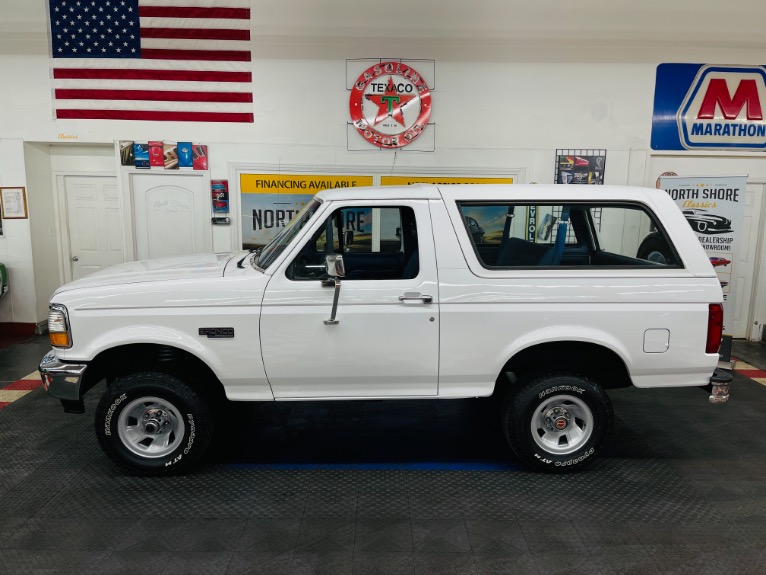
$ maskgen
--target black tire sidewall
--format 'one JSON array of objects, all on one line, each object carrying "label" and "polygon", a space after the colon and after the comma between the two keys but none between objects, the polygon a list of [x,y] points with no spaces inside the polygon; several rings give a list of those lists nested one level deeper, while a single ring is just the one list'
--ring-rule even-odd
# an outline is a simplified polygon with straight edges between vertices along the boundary
[{"label": "black tire sidewall", "polygon": [[[567,374],[541,376],[521,386],[517,391],[509,394],[503,410],[503,427],[508,441],[514,451],[525,464],[550,472],[565,472],[583,468],[593,462],[611,434],[613,423],[613,413],[610,401],[604,390],[583,376]],[[554,454],[545,450],[534,440],[530,426],[532,418],[539,406],[558,396],[573,396],[584,402],[590,410],[593,417],[593,429],[590,437],[577,451],[563,455]]]},{"label": "black tire sidewall", "polygon": [[660,253],[665,259],[667,264],[669,264],[674,260],[672,252],[667,243],[659,232],[652,232],[651,234],[647,235],[641,243],[637,251],[637,257],[643,259],[649,259],[649,256],[653,253]]},{"label": "black tire sidewall", "polygon": [[[95,419],[96,433],[100,444],[109,457],[122,466],[139,474],[157,475],[173,473],[194,463],[203,455],[209,443],[212,430],[212,419],[209,408],[204,404],[193,390],[174,377],[158,373],[139,373],[118,379],[109,387],[99,403]],[[143,397],[158,397],[173,405],[184,422],[184,435],[177,448],[167,455],[156,458],[142,457],[134,453],[123,443],[118,430],[118,421],[123,410],[133,401]]]}]

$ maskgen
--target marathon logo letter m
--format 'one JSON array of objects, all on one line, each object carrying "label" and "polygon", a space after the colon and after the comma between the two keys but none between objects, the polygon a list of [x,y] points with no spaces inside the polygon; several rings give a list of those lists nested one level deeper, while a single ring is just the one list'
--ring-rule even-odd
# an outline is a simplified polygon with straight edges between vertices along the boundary
[{"label": "marathon logo letter m", "polygon": [[705,66],[700,69],[683,102],[677,115],[680,140],[686,149],[714,149],[741,148],[755,150],[766,150],[766,124],[763,117],[763,104],[766,100],[766,68],[760,66],[742,67]]},{"label": "marathon logo letter m", "polygon": [[761,104],[758,92],[758,87],[755,79],[741,79],[733,96],[730,96],[729,88],[727,82],[724,78],[711,78],[708,87],[698,113],[698,119],[714,119],[716,115],[716,107],[720,108],[724,118],[728,120],[734,120],[739,116],[742,109],[746,108],[746,116],[748,120],[763,120]]}]

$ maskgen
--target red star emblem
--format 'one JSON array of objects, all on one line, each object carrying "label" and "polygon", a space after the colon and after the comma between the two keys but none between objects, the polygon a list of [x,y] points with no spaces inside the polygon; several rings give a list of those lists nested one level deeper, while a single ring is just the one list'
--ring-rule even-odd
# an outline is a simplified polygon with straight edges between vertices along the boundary
[{"label": "red star emblem", "polygon": [[405,127],[405,122],[401,107],[417,97],[414,95],[403,95],[398,93],[391,77],[389,78],[385,93],[381,95],[371,94],[364,95],[367,99],[378,106],[378,112],[372,125],[376,125],[390,117],[391,117],[401,125]]}]

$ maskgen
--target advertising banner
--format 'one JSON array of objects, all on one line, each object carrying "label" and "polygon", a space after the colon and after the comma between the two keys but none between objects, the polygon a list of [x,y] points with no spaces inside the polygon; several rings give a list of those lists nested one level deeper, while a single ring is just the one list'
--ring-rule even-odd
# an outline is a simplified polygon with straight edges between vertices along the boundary
[{"label": "advertising banner", "polygon": [[651,148],[657,150],[681,150],[690,149],[766,151],[766,125],[763,114],[766,96],[766,66],[726,66],[670,63],[657,66],[651,141]]},{"label": "advertising banner", "polygon": [[462,184],[513,184],[515,180],[511,177],[440,177],[418,176],[381,176],[381,186],[404,186],[419,183],[425,183],[439,185]]},{"label": "advertising banner", "polygon": [[264,246],[276,236],[317,192],[327,189],[372,186],[373,176],[340,175],[274,174],[240,174],[240,191],[242,226],[242,243],[245,250]]},{"label": "advertising banner", "polygon": [[660,176],[660,186],[674,199],[708,255],[720,281],[724,295],[724,333],[728,334],[727,327],[731,325],[735,310],[736,280],[734,268],[742,239],[746,185],[747,176],[694,177]]}]

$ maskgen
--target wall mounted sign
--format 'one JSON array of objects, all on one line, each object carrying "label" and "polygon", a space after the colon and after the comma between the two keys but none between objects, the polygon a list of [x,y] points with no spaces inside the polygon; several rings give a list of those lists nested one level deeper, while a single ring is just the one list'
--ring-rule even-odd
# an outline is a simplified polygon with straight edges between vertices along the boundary
[{"label": "wall mounted sign", "polygon": [[556,153],[556,161],[554,182],[558,184],[603,185],[606,159],[606,150],[568,149],[558,149]]},{"label": "wall mounted sign", "polygon": [[691,64],[660,64],[657,69],[651,142],[652,149],[659,150],[737,150],[766,151],[766,124],[763,111],[766,107],[766,66],[726,66]]},{"label": "wall mounted sign", "polygon": [[228,180],[211,180],[210,184],[211,186],[211,196],[213,212],[220,214],[229,212],[229,197]]},{"label": "wall mounted sign", "polygon": [[513,184],[515,180],[511,177],[442,177],[420,176],[381,176],[380,183],[383,186],[405,186],[420,183],[425,183],[437,185],[466,184]]},{"label": "wall mounted sign", "polygon": [[721,283],[724,296],[724,334],[734,318],[737,274],[732,274],[741,248],[747,176],[709,177],[660,176],[660,185],[673,199],[696,234],[700,243],[708,255]]},{"label": "wall mounted sign", "polygon": [[208,170],[208,156],[207,145],[195,144],[188,142],[171,143],[162,141],[151,141],[144,143],[129,141],[120,141],[119,144],[121,165],[143,169],[150,169],[154,168],[171,169]]},{"label": "wall mounted sign", "polygon": [[280,231],[286,226],[312,197],[315,193],[327,189],[372,186],[373,176],[314,174],[240,174],[240,192],[242,227],[242,245],[245,250],[264,246]]},{"label": "wall mounted sign", "polygon": [[401,62],[393,61],[385,61],[372,65],[359,75],[351,87],[349,106],[351,120],[358,133],[369,143],[382,149],[397,149],[405,147],[419,137],[428,125],[431,111],[431,94],[426,81],[415,69]]}]

